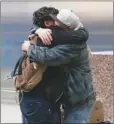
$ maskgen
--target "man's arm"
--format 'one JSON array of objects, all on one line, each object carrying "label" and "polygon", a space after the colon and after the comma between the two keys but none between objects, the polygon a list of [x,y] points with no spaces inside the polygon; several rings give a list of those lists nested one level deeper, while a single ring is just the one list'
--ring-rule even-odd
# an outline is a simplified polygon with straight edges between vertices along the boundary
[{"label": "man's arm", "polygon": [[71,45],[59,45],[55,47],[51,48],[50,49],[46,47],[42,47],[33,45],[30,46],[28,51],[28,55],[31,61],[38,63],[47,64],[45,65],[52,66],[57,66],[61,64],[66,64],[70,62],[75,56],[75,58],[77,57],[78,59],[79,55],[78,53],[80,50],[81,49],[87,45],[85,44],[84,44],[80,46],[75,45],[77,46]]},{"label": "man's arm", "polygon": [[53,39],[52,44],[56,45],[71,44],[81,44],[87,41],[89,36],[89,35],[88,31],[84,28],[81,28],[77,30],[71,30],[67,31],[69,30],[64,30],[58,27],[53,27],[52,29],[51,27],[52,33],[52,37]]},{"label": "man's arm", "polygon": [[[42,47],[33,45],[31,45],[28,51],[28,55],[31,61],[45,64],[50,65],[57,65],[70,63],[68,62],[73,58],[78,56],[78,50],[76,49],[80,49],[80,47],[82,43],[84,44],[86,44],[86,40],[88,40],[85,38],[88,38],[86,34],[87,34],[85,30],[77,30],[76,33],[77,35],[72,36],[72,35],[70,36],[75,37],[74,38],[72,43],[71,41],[69,41],[73,39],[69,39],[68,41],[69,43],[71,42],[71,44],[69,45],[57,45],[56,47],[50,48],[50,49],[46,47]],[[74,45],[75,43],[73,43],[74,42],[81,42],[81,44],[78,44]],[[56,37],[57,39],[55,40],[59,41],[58,37]],[[62,40],[61,42],[63,42]],[[64,42],[66,42],[65,40]],[[81,36],[78,36],[79,35]],[[76,41],[77,40],[79,41]]]},{"label": "man's arm", "polygon": [[71,36],[72,38],[72,40],[77,44],[78,43],[79,44],[83,43],[87,41],[89,36],[89,32],[83,27],[81,28],[77,29],[79,30],[75,30],[69,31],[70,38]]}]

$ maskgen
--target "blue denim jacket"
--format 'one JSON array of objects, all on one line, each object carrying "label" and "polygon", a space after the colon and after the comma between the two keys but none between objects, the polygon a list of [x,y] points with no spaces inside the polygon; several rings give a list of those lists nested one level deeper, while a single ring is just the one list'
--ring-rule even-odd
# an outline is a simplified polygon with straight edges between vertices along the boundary
[{"label": "blue denim jacket", "polygon": [[[64,95],[66,98],[66,102],[67,102],[73,105],[74,104],[75,104],[81,100],[83,100],[92,94],[93,94],[94,91],[92,81],[92,76],[91,71],[90,62],[88,54],[87,45],[88,44],[84,43],[79,45],[74,44],[68,45],[58,45],[52,48],[43,47],[32,45],[30,47],[28,51],[28,55],[31,60],[32,61],[45,64],[48,66],[58,66],[62,68],[65,72],[67,76],[64,82],[65,84],[64,91]],[[54,89],[57,90],[59,89]]]}]

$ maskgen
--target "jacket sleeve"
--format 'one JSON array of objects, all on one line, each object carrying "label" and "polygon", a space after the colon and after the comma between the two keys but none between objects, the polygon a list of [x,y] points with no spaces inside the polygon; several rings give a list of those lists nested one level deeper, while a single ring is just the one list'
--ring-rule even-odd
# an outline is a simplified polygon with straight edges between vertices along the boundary
[{"label": "jacket sleeve", "polygon": [[31,61],[33,62],[45,64],[49,66],[59,66],[61,64],[66,64],[70,62],[74,57],[78,57],[78,52],[76,51],[79,51],[75,49],[77,48],[73,46],[75,45],[58,45],[52,48],[45,47],[35,46],[37,45],[32,45],[29,47],[28,54],[28,55]]}]

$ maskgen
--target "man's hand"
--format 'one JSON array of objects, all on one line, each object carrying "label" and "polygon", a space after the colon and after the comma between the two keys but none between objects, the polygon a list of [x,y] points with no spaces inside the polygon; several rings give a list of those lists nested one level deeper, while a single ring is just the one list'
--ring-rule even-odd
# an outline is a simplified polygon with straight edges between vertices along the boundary
[{"label": "man's hand", "polygon": [[23,51],[27,52],[30,46],[30,41],[24,41],[24,43],[22,45],[22,51]]},{"label": "man's hand", "polygon": [[49,29],[44,29],[40,28],[38,29],[37,29],[35,33],[38,34],[39,37],[45,45],[50,45],[52,40],[52,35],[51,37],[52,31]]}]

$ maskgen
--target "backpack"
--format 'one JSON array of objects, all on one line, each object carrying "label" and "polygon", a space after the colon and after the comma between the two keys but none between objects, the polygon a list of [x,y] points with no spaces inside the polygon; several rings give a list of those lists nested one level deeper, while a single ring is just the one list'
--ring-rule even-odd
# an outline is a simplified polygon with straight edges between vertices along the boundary
[{"label": "backpack", "polygon": [[[47,67],[43,64],[37,64],[33,62],[30,62],[29,58],[27,54],[27,52],[23,52],[23,54],[18,60],[15,66],[13,73],[13,82],[16,89],[16,91],[30,92],[33,88],[36,88],[34,87],[39,84],[42,79],[43,74],[46,68]],[[31,39],[34,40],[36,40],[36,38]]]}]

